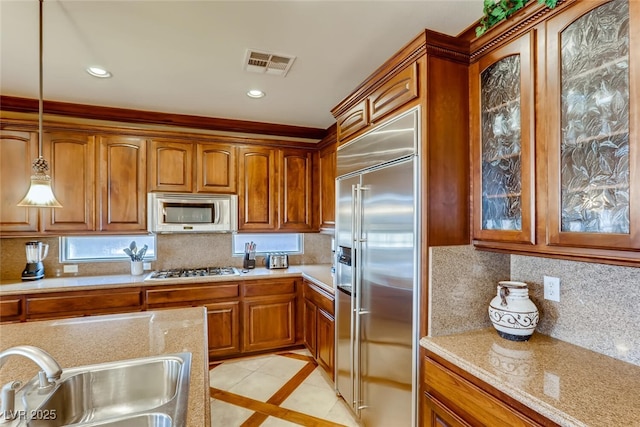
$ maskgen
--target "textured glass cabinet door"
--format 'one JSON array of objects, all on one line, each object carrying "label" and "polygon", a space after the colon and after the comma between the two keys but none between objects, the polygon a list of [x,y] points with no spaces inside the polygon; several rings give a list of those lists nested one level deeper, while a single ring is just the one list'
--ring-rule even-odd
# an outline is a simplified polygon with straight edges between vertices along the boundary
[{"label": "textured glass cabinet door", "polygon": [[640,124],[639,106],[638,65],[639,40],[630,38],[630,34],[638,34],[638,2],[626,0],[614,0],[607,2],[581,2],[566,13],[550,21],[547,27],[550,54],[548,87],[550,100],[558,103],[558,114],[549,114],[549,243],[561,245],[629,249],[640,247],[638,197],[640,184],[637,128]]},{"label": "textured glass cabinet door", "polygon": [[473,133],[474,215],[474,238],[484,240],[495,240],[533,243],[533,207],[532,151],[534,121],[533,116],[533,104],[532,35],[528,33],[505,46],[484,56],[471,67],[472,119]]}]

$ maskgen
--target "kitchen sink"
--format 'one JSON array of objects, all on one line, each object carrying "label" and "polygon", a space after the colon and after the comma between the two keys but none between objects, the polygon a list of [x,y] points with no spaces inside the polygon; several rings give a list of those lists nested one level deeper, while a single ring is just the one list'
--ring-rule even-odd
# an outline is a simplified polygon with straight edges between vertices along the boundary
[{"label": "kitchen sink", "polygon": [[25,420],[27,427],[89,426],[118,427],[137,426],[176,427],[186,425],[186,419],[191,357],[191,353],[177,353],[177,354],[157,356],[64,369],[61,377],[52,389],[44,391],[38,389],[38,378],[31,379],[16,395],[16,402],[22,402],[27,414],[36,414],[34,418]]}]

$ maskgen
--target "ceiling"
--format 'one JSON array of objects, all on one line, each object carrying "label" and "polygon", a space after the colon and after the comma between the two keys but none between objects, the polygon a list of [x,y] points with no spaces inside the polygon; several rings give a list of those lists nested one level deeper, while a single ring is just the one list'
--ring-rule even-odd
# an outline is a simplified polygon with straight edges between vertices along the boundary
[{"label": "ceiling", "polygon": [[[290,125],[325,129],[335,121],[329,112],[378,67],[425,28],[453,35],[459,34],[481,17],[483,0],[345,1],[265,1],[115,0],[99,1],[77,0],[45,0],[44,5],[44,100]],[[38,99],[38,0],[0,0],[0,95]],[[247,48],[297,57],[286,77],[245,72],[242,68]],[[89,65],[101,65],[113,73],[112,79],[97,79],[84,72]],[[250,99],[245,93],[255,87],[267,93],[263,99]]]}]

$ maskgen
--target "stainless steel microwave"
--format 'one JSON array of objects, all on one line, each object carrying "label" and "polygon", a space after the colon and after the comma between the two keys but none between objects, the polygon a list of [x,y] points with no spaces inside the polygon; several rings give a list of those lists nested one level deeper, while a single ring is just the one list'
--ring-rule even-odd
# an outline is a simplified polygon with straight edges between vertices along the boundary
[{"label": "stainless steel microwave", "polygon": [[148,231],[156,233],[182,233],[231,232],[237,231],[237,195],[218,195],[183,193],[149,193],[147,209],[148,215]]}]

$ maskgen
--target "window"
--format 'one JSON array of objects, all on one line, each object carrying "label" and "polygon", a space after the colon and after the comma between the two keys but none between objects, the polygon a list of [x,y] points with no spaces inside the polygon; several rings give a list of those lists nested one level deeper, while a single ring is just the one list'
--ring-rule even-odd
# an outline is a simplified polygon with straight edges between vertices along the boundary
[{"label": "window", "polygon": [[293,234],[233,234],[233,256],[244,256],[245,243],[254,242],[256,245],[256,253],[262,255],[271,252],[282,252],[290,254],[303,254],[303,243],[302,234],[297,233]]},{"label": "window", "polygon": [[134,240],[139,251],[146,243],[148,248],[144,257],[144,261],[151,261],[156,260],[156,235],[110,235],[106,236],[89,236],[67,237],[60,237],[60,263],[71,262],[75,263],[82,262],[97,262],[130,260],[130,257],[124,253],[123,249],[128,248],[131,242]]}]

